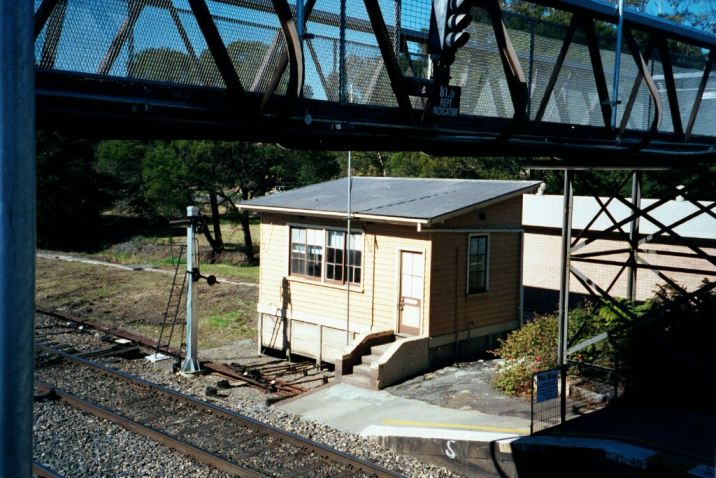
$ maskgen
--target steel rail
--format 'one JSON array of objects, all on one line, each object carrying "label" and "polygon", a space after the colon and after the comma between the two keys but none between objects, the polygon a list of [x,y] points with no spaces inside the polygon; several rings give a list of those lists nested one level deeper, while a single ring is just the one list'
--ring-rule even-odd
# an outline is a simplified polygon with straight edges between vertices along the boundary
[{"label": "steel rail", "polygon": [[33,460],[32,467],[32,472],[39,477],[44,478],[63,478],[63,476],[52,470],[43,464]]},{"label": "steel rail", "polygon": [[[89,326],[97,330],[130,340],[150,348],[155,348],[158,342],[132,332],[109,325],[102,322],[90,319],[84,319],[67,314],[36,307],[37,312],[59,319],[73,322],[79,324]],[[204,361],[200,359],[203,367],[213,372],[221,374],[231,379],[243,381],[251,385],[264,391],[268,391],[268,387],[266,383],[241,375],[224,364],[208,361]],[[263,379],[267,382],[274,381],[277,390],[286,394],[287,396],[281,398],[287,398],[307,391],[308,390],[304,387],[287,383],[269,376],[264,376]],[[173,348],[169,348],[167,352],[176,354],[177,350]]]},{"label": "steel rail", "polygon": [[69,405],[83,411],[117,424],[130,431],[144,436],[217,469],[234,475],[261,478],[267,476],[228,461],[214,454],[177,439],[165,433],[142,424],[136,421],[121,415],[107,408],[85,400],[63,389],[38,380],[36,387],[41,393],[56,397]]},{"label": "steel rail", "polygon": [[67,360],[96,370],[104,374],[153,391],[176,400],[189,404],[194,407],[214,414],[234,423],[268,435],[277,439],[292,443],[298,446],[312,451],[321,456],[343,465],[347,465],[356,471],[362,470],[375,477],[388,478],[401,478],[403,475],[383,467],[329,447],[291,432],[283,430],[230,410],[198,399],[122,371],[110,368],[98,363],[63,352],[41,344],[37,344],[36,348],[46,352],[55,354]]}]

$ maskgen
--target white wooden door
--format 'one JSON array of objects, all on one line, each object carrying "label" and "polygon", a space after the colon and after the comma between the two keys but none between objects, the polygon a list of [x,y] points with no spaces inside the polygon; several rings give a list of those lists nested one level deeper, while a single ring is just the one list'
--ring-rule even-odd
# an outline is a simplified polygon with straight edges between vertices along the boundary
[{"label": "white wooden door", "polygon": [[420,332],[420,326],[422,315],[423,288],[424,274],[423,254],[419,252],[401,251],[400,266],[400,285],[399,302],[398,307],[399,311],[398,332],[406,334],[418,335]]}]

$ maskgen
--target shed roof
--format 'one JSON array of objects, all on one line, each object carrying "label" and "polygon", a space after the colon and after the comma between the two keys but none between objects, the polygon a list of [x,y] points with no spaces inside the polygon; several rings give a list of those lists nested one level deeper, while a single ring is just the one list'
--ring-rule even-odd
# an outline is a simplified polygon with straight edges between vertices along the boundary
[{"label": "shed roof", "polygon": [[[353,177],[351,214],[360,217],[426,224],[536,190],[540,181],[465,180],[455,179],[395,178],[372,177]],[[240,204],[240,208],[258,211],[275,211],[345,217],[347,209],[347,177],[254,199]]]}]

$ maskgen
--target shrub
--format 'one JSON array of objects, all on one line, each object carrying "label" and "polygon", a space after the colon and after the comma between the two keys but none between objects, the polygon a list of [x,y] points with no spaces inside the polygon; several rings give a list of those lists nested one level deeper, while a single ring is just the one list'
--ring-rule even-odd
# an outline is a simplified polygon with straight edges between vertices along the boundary
[{"label": "shrub", "polygon": [[558,324],[556,315],[544,315],[539,317],[508,335],[505,339],[501,339],[498,348],[490,352],[504,359],[493,380],[493,386],[509,395],[522,395],[530,392],[532,374],[538,371],[557,367],[557,352]]},{"label": "shrub", "polygon": [[[493,380],[493,387],[509,395],[524,395],[530,393],[532,373],[557,367],[558,322],[557,313],[540,316],[508,335],[491,353],[505,360]],[[606,305],[598,308],[592,303],[587,302],[571,310],[570,315],[568,336],[570,341],[577,342],[596,335],[607,330],[614,320]],[[574,355],[572,359],[609,366],[612,359],[612,350],[608,341],[602,341],[585,349]]]},{"label": "shrub", "polygon": [[716,348],[713,341],[716,336],[716,284],[705,281],[704,286],[697,295],[689,295],[680,290],[666,286],[659,289],[651,307],[639,320],[618,320],[614,332],[610,338],[615,347],[625,381],[625,401],[641,405],[679,407],[700,409],[712,412],[716,409],[716,392],[712,384],[716,371]]}]

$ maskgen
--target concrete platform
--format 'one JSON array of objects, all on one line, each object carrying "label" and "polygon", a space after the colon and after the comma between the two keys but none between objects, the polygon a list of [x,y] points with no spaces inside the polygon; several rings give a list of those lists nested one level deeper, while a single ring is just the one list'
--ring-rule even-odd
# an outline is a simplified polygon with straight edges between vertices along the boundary
[{"label": "concrete platform", "polygon": [[379,391],[369,390],[342,383],[337,383],[328,387],[279,405],[284,410],[327,425],[346,432],[366,436],[400,435],[408,433],[412,436],[424,436],[428,438],[447,436],[451,433],[464,439],[475,441],[489,441],[505,438],[525,435],[529,433],[529,419],[488,414],[473,410],[460,410],[440,407],[423,401],[396,396],[384,390]]},{"label": "concrete platform", "polygon": [[385,446],[425,461],[444,466],[465,476],[576,476],[585,477],[622,476],[715,477],[716,445],[716,415],[677,411],[609,408],[583,416],[529,437],[529,401],[501,396],[488,383],[495,364],[488,361],[459,368],[449,367],[413,379],[381,391],[368,390],[343,383],[336,383],[278,405],[284,410],[344,431],[375,440]]},{"label": "concrete platform", "polygon": [[467,476],[496,476],[496,465],[507,471],[507,475],[514,475],[514,465],[511,459],[509,446],[501,452],[499,446],[500,440],[522,437],[529,433],[529,419],[484,413],[474,410],[465,410],[446,408],[415,399],[396,396],[385,390],[379,391],[369,390],[342,383],[337,383],[277,405],[284,410],[324,424],[343,431],[374,439],[385,446],[425,461],[445,466]]}]

